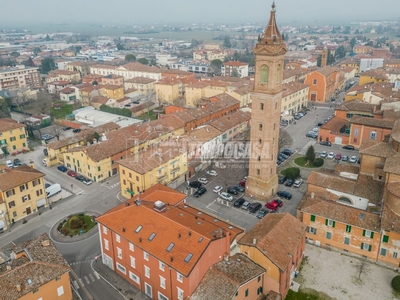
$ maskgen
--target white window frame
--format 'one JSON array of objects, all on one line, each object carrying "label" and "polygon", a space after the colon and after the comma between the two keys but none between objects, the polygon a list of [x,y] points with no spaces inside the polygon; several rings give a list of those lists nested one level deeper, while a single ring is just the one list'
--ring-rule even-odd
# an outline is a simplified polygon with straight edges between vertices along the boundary
[{"label": "white window frame", "polygon": [[[343,244],[344,243],[346,245],[350,245],[350,240],[352,240],[348,237],[345,237],[344,240]],[[348,239],[349,243],[346,244],[346,239]]]},{"label": "white window frame", "polygon": [[140,277],[136,275],[130,271],[129,272],[129,278],[136,283],[140,285]]},{"label": "white window frame", "polygon": [[103,234],[108,234],[108,230],[107,227],[103,226]]},{"label": "white window frame", "polygon": [[134,257],[130,256],[130,263],[132,268],[136,268],[136,261]]},{"label": "white window frame", "polygon": [[326,238],[328,239],[332,239],[332,232],[327,231],[326,234]]},{"label": "white window frame", "polygon": [[369,244],[363,243],[362,247],[363,245],[362,250],[369,251],[370,244],[369,246]]},{"label": "white window frame", "polygon": [[183,282],[183,275],[177,272],[177,281],[181,283]]},{"label": "white window frame", "polygon": [[129,250],[133,252],[134,252],[134,244],[130,242],[129,243]]},{"label": "white window frame", "polygon": [[109,244],[108,240],[104,238],[104,248],[107,250],[109,250]]},{"label": "white window frame", "polygon": [[164,277],[160,276],[159,275],[160,279],[160,287],[164,289],[166,288],[166,279]]},{"label": "white window frame", "polygon": [[327,226],[332,227],[333,227],[333,223],[334,221],[330,219],[328,219]]},{"label": "white window frame", "polygon": [[397,258],[398,257],[398,253],[397,252],[393,252],[393,256],[392,254],[393,258]]},{"label": "white window frame", "polygon": [[145,277],[150,278],[150,268],[146,266],[144,266],[145,272]]},{"label": "white window frame", "polygon": [[64,288],[65,287],[61,286],[57,288],[57,294],[59,298],[61,296],[64,295]]},{"label": "white window frame", "polygon": [[312,227],[309,227],[309,233],[314,234],[315,235],[317,231],[317,229]]},{"label": "white window frame", "polygon": [[124,274],[126,274],[126,268],[122,265],[117,262],[116,265],[118,271]]},{"label": "white window frame", "polygon": [[120,237],[117,233],[116,236],[116,242],[120,243]]},{"label": "white window frame", "polygon": [[123,258],[122,249],[121,250],[118,246],[117,248],[117,255],[119,259],[122,259]]},{"label": "white window frame", "polygon": [[[152,298],[152,286],[149,284],[145,282],[145,294],[150,297]],[[147,294],[147,286],[150,287],[150,295]]]},{"label": "white window frame", "polygon": [[163,293],[158,292],[158,300],[169,300],[169,298],[162,294]]},{"label": "white window frame", "polygon": [[178,287],[177,288],[177,299],[179,300],[183,300],[184,298],[184,291]]},{"label": "white window frame", "polygon": [[371,131],[369,136],[371,140],[376,140],[377,138],[377,132],[375,131]]},{"label": "white window frame", "polygon": [[165,269],[165,264],[163,262],[159,261],[159,269],[162,271],[166,270]]},{"label": "white window frame", "polygon": [[149,261],[149,254],[147,252],[143,251],[143,256],[146,261]]},{"label": "white window frame", "polygon": [[371,238],[372,231],[370,230],[365,230],[365,237]]}]

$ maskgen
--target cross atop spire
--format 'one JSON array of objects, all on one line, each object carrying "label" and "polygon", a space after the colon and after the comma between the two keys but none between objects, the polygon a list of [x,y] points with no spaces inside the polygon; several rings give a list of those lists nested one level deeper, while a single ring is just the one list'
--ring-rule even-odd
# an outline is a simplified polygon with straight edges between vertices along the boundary
[{"label": "cross atop spire", "polygon": [[283,43],[283,39],[279,31],[276,23],[275,14],[276,12],[275,7],[275,3],[274,1],[271,7],[272,7],[270,14],[270,19],[267,26],[264,31],[263,35],[261,37],[261,43],[266,44],[279,44]]}]

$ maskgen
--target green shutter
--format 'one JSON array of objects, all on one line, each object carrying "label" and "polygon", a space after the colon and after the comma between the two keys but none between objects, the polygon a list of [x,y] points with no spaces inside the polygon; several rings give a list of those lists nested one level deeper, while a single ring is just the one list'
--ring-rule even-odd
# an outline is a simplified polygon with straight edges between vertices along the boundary
[{"label": "green shutter", "polygon": [[325,225],[328,225],[328,219],[325,220]]},{"label": "green shutter", "polygon": [[346,232],[351,232],[351,228],[353,228],[349,225],[346,225]]},{"label": "green shutter", "polygon": [[389,236],[384,235],[383,237],[383,241],[384,243],[388,243],[389,241]]},{"label": "green shutter", "polygon": [[363,234],[361,235],[365,236],[366,230],[363,230]]},{"label": "green shutter", "polygon": [[335,225],[335,221],[332,222],[332,226],[334,229]]},{"label": "green shutter", "polygon": [[361,247],[359,248],[363,249],[364,243],[361,243]]},{"label": "green shutter", "polygon": [[315,222],[316,218],[315,215],[311,215],[311,221],[314,222]]},{"label": "green shutter", "polygon": [[371,234],[370,238],[372,239],[374,236],[374,232],[371,232]]},{"label": "green shutter", "polygon": [[372,247],[373,246],[369,245],[368,251],[371,252]]}]

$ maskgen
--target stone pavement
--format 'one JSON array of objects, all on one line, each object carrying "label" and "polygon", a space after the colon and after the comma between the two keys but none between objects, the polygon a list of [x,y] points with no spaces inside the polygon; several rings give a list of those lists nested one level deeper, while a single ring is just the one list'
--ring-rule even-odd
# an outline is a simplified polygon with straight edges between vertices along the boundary
[{"label": "stone pavement", "polygon": [[99,258],[93,262],[92,266],[95,271],[111,286],[117,290],[128,300],[150,300],[151,298],[146,295],[138,289],[116,273],[108,267],[102,263],[100,258]]}]

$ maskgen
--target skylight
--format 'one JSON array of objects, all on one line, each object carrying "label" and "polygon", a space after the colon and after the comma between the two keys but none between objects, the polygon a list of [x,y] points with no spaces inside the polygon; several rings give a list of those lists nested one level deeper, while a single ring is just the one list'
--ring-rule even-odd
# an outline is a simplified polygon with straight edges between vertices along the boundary
[{"label": "skylight", "polygon": [[157,234],[153,232],[148,239],[150,241],[152,241],[156,235]]},{"label": "skylight", "polygon": [[170,252],[174,246],[175,244],[174,243],[170,243],[166,250],[168,252]]},{"label": "skylight", "polygon": [[140,225],[136,228],[135,233],[139,233],[143,226],[141,225]]},{"label": "skylight", "polygon": [[186,256],[186,257],[184,261],[187,263],[190,261],[193,255],[190,253]]},{"label": "skylight", "polygon": [[204,237],[200,237],[198,241],[200,244],[202,242],[203,238]]}]

